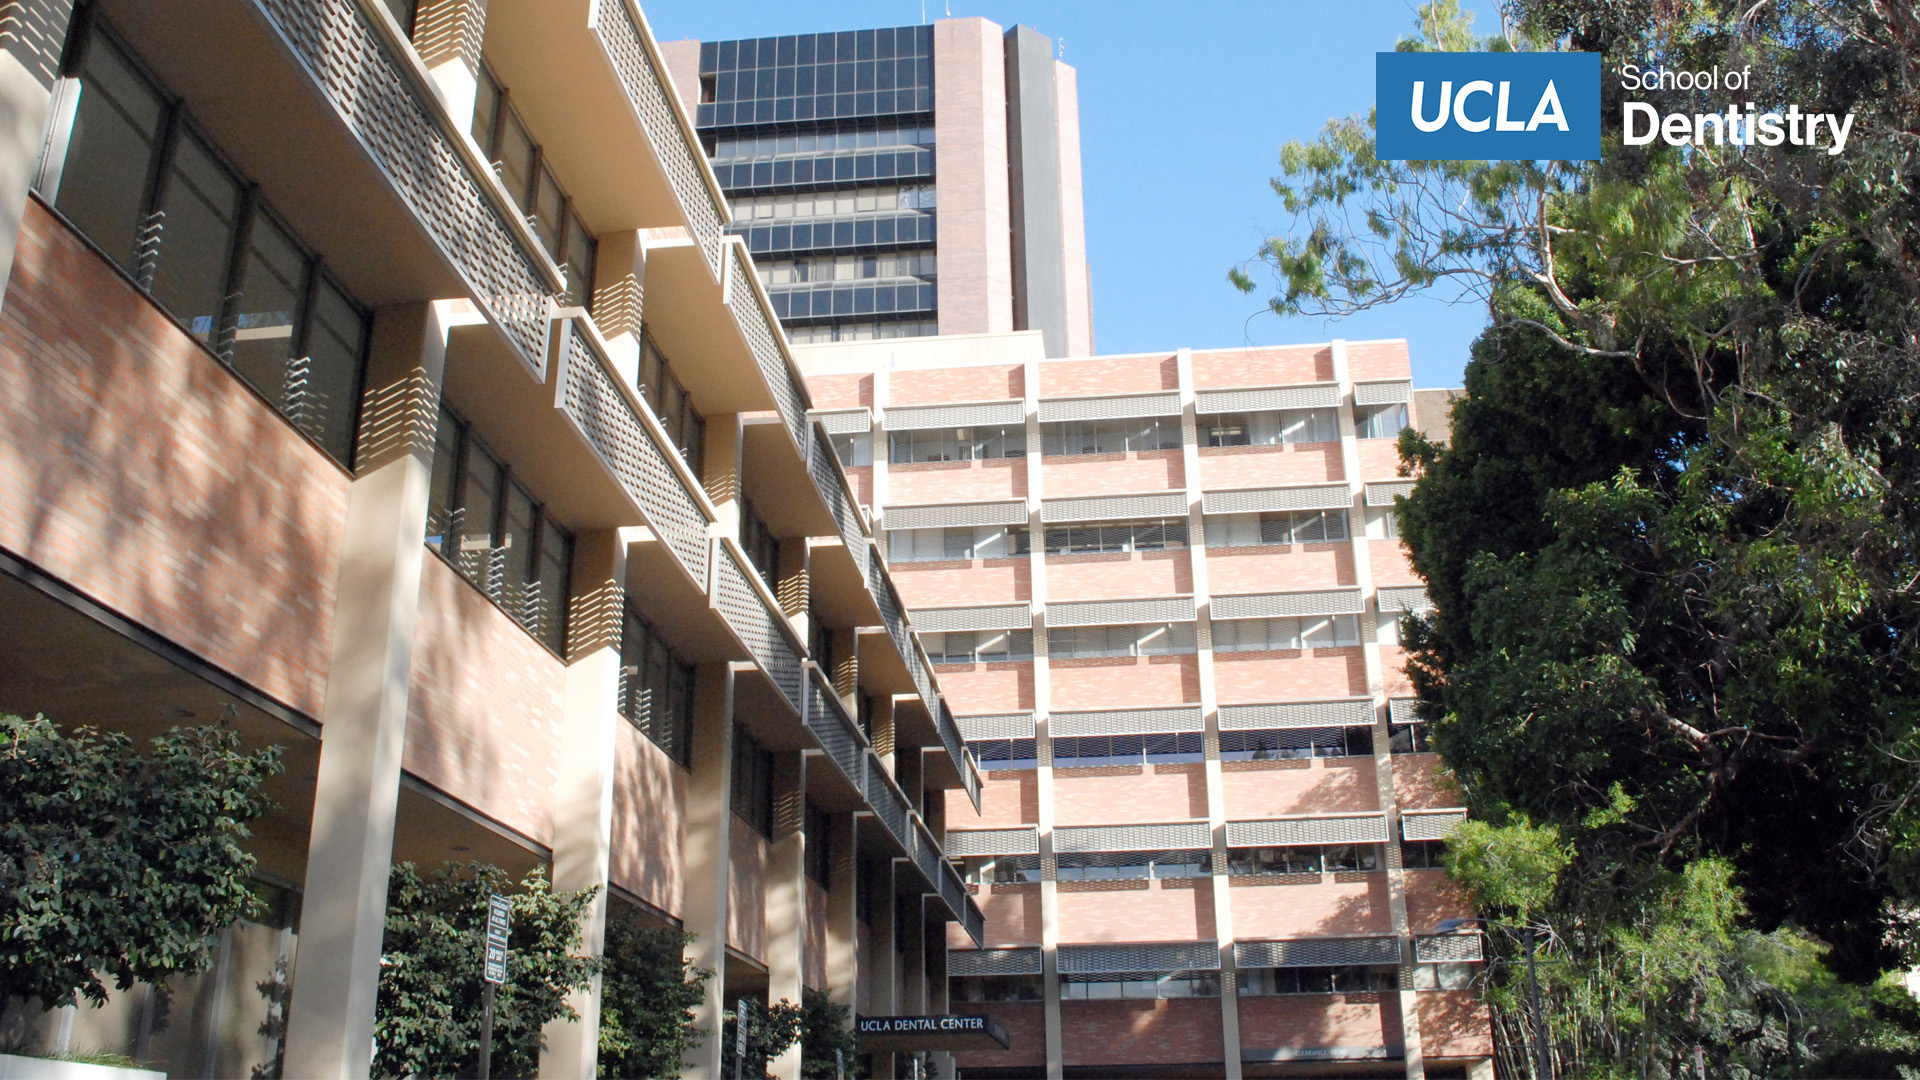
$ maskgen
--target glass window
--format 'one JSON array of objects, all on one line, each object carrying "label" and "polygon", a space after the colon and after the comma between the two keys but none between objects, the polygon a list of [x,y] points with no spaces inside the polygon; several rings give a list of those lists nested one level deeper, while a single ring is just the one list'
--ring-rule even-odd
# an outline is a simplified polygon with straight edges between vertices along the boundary
[{"label": "glass window", "polygon": [[823,888],[828,887],[832,862],[830,846],[831,836],[829,814],[807,803],[804,814],[803,836],[805,859],[805,874]]},{"label": "glass window", "polygon": [[895,464],[1013,458],[1025,457],[1025,429],[1019,425],[963,428],[910,430],[890,433],[890,461]]},{"label": "glass window", "polygon": [[1240,413],[1204,414],[1199,419],[1203,445],[1210,447],[1337,442],[1339,438],[1337,410],[1329,408]]},{"label": "glass window", "polygon": [[427,543],[435,550],[452,557],[447,549],[446,538],[450,530],[457,528],[454,495],[458,479],[461,431],[458,422],[446,411],[440,410],[436,418],[435,447],[430,483]]},{"label": "glass window", "polygon": [[1347,513],[1343,510],[1322,510],[1209,515],[1206,520],[1207,547],[1214,548],[1268,546],[1345,541],[1349,539]]},{"label": "glass window", "polygon": [[567,278],[566,303],[578,306],[590,306],[593,299],[593,287],[597,256],[597,241],[578,215],[570,212],[567,216],[566,242],[563,263]]},{"label": "glass window", "polygon": [[1372,756],[1373,750],[1372,729],[1364,726],[1347,727],[1297,728],[1222,731],[1219,736],[1221,760],[1228,761],[1306,759],[1316,757]]},{"label": "glass window", "polygon": [[1049,631],[1049,654],[1057,659],[1102,658],[1189,653],[1195,650],[1194,623],[1181,623],[1057,628]]},{"label": "glass window", "polygon": [[[305,413],[319,402],[309,400],[309,387],[294,384],[306,374],[290,364],[296,355],[295,318],[306,292],[308,259],[291,237],[267,214],[254,215],[244,257],[230,347],[230,360],[236,372],[269,400],[278,403],[283,411]],[[299,395],[298,410],[288,410],[288,397]]]},{"label": "glass window", "polygon": [[1140,766],[1144,763],[1196,762],[1204,759],[1204,737],[1198,732],[1136,735],[1092,736],[1059,736],[1052,740],[1053,762],[1060,767]]},{"label": "glass window", "polygon": [[1392,968],[1345,967],[1242,968],[1239,991],[1244,994],[1255,995],[1318,993],[1381,993],[1396,989],[1396,975]]},{"label": "glass window", "polygon": [[1424,721],[1404,724],[1393,724],[1389,726],[1390,752],[1396,754],[1430,752],[1429,733]]},{"label": "glass window", "polygon": [[500,141],[491,149],[503,184],[510,196],[523,212],[527,212],[535,161],[535,144],[526,128],[509,104],[503,104],[503,114],[497,124]]},{"label": "glass window", "polygon": [[1476,965],[1471,963],[1451,962],[1453,963],[1420,964],[1415,966],[1413,972],[1413,985],[1416,990],[1443,990],[1468,989],[1472,987],[1476,972]]},{"label": "glass window", "polygon": [[1028,531],[1022,526],[963,526],[946,528],[891,530],[887,531],[889,560],[895,562],[949,561],[1004,558],[1027,555],[1029,550]]},{"label": "glass window", "polygon": [[693,671],[644,619],[630,607],[625,611],[621,646],[622,672],[620,713],[672,759],[684,765],[690,760]]},{"label": "glass window", "polygon": [[1308,616],[1237,620],[1217,620],[1212,623],[1213,647],[1216,652],[1294,651],[1308,649],[1354,646],[1359,644],[1357,617],[1352,615]]},{"label": "glass window", "polygon": [[923,633],[919,636],[931,662],[937,664],[964,664],[1021,661],[1030,661],[1033,657],[1031,630],[988,630],[984,631],[938,632]]},{"label": "glass window", "polygon": [[1229,848],[1228,859],[1228,874],[1235,876],[1318,874],[1322,872],[1322,849],[1313,846]]},{"label": "glass window", "polygon": [[535,235],[545,249],[559,262],[562,256],[561,246],[567,213],[566,199],[551,169],[543,163],[539,167],[531,202],[530,214]]},{"label": "glass window", "polygon": [[1392,404],[1356,407],[1355,411],[1356,437],[1363,439],[1397,439],[1401,431],[1409,426],[1406,404]]},{"label": "glass window", "polygon": [[554,652],[563,656],[567,654],[565,634],[567,599],[570,593],[569,582],[571,567],[571,536],[543,515],[539,531],[540,540],[532,584],[532,606],[525,620],[527,626]]},{"label": "glass window", "polygon": [[1323,863],[1328,872],[1376,871],[1382,868],[1380,845],[1362,845],[1328,845],[1323,850]]},{"label": "glass window", "polygon": [[1181,441],[1180,420],[1175,416],[1112,420],[1054,422],[1041,425],[1043,454],[1048,456],[1100,454],[1180,449]]},{"label": "glass window", "polygon": [[1403,840],[1400,845],[1403,866],[1408,869],[1445,869],[1445,842],[1437,840],[1415,841]]},{"label": "glass window", "polygon": [[695,477],[701,478],[704,447],[705,420],[694,407],[674,372],[672,363],[643,329],[640,371],[641,394]]},{"label": "glass window", "polygon": [[1218,972],[1183,971],[1167,973],[1111,973],[1062,975],[1061,996],[1066,1000],[1150,999],[1161,998],[1214,997],[1219,995]]},{"label": "glass window", "polygon": [[1042,976],[1038,974],[1025,975],[957,976],[950,979],[950,1002],[976,1004],[1040,1001],[1044,999]]},{"label": "glass window", "polygon": [[110,257],[126,269],[136,266],[136,246],[146,212],[154,165],[167,123],[167,104],[111,39],[97,34],[87,43],[84,67],[79,76],[80,96],[55,201],[57,208]]},{"label": "glass window", "polygon": [[870,433],[852,433],[848,434],[828,436],[830,443],[843,468],[870,466],[872,462],[872,437]]},{"label": "glass window", "polygon": [[970,740],[968,744],[973,751],[980,768],[984,771],[1029,769],[1038,767],[1036,739],[1004,739]]},{"label": "glass window", "polygon": [[370,319],[323,275],[312,291],[313,298],[303,335],[305,352],[289,366],[286,411],[294,423],[343,462],[351,458]]},{"label": "glass window", "polygon": [[1052,527],[1045,530],[1046,552],[1051,555],[1108,554],[1185,548],[1187,541],[1187,524],[1183,519],[1130,522],[1106,522]]},{"label": "glass window", "polygon": [[224,328],[219,325],[229,284],[235,234],[242,208],[240,183],[196,135],[184,131],[178,138],[162,198],[160,239],[151,287],[152,295],[202,341],[224,352]]},{"label": "glass window", "polygon": [[773,792],[773,754],[763,749],[741,726],[736,725],[734,731],[732,787],[732,811],[766,838],[771,839]]}]

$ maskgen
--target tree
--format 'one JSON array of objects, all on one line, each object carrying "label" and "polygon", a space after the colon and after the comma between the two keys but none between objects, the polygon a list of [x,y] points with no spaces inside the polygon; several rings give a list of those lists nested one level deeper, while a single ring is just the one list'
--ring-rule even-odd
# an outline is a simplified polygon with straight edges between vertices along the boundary
[{"label": "tree", "polygon": [[484,938],[488,900],[494,894],[508,894],[512,910],[507,982],[496,990],[492,1070],[499,1076],[533,1075],[537,1071],[543,1027],[553,1019],[578,1017],[564,999],[570,992],[587,987],[602,961],[576,954],[583,944],[582,921],[594,891],[553,893],[542,868],[535,868],[513,889],[506,872],[491,865],[447,863],[431,876],[423,876],[412,863],[399,863],[391,871],[376,1012],[374,1072],[381,1075],[473,1076],[479,1058]]},{"label": "tree", "polygon": [[258,787],[279,768],[277,748],[242,753],[238,734],[223,727],[175,728],[154,740],[144,754],[127,735],[82,727],[63,734],[50,719],[0,716],[0,1000],[36,996],[47,1009],[75,1002],[76,994],[99,1006],[109,998],[104,978],[124,992],[138,980],[158,987],[174,976],[199,972],[207,966],[209,937],[255,910],[247,879],[256,861],[243,847],[249,824],[270,807]]},{"label": "tree", "polygon": [[[767,1064],[801,1039],[803,1007],[784,999],[769,1006],[750,999],[741,999],[747,1002],[747,1034],[745,1046],[743,1075],[756,1078],[767,1077]],[[728,1077],[735,1074],[738,1017],[737,1010],[730,1010],[723,1025],[723,1071]]]},{"label": "tree", "polygon": [[696,968],[685,958],[685,948],[693,936],[676,928],[651,928],[629,918],[611,918],[607,925],[603,954],[599,1071],[602,1077],[635,1078],[678,1077],[684,1055],[712,1033],[694,1026],[694,1009],[703,999],[706,980],[712,977],[712,971]]},{"label": "tree", "polygon": [[803,992],[801,1021],[802,1075],[810,1080],[833,1080],[842,1073],[851,1080],[858,1080],[863,1074],[858,1038],[853,1029],[850,1007],[833,1002],[825,991],[807,987]]}]

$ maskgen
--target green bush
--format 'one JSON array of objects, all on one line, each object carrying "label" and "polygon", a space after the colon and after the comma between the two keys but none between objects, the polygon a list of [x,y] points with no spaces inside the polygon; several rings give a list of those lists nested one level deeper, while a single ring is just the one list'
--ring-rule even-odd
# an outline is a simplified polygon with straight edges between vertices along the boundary
[{"label": "green bush", "polygon": [[678,1077],[684,1055],[711,1033],[694,1026],[693,1010],[701,1001],[710,971],[693,967],[685,958],[685,948],[692,936],[679,929],[646,927],[631,919],[609,918],[605,936],[599,1052],[599,1076],[611,1078]]}]

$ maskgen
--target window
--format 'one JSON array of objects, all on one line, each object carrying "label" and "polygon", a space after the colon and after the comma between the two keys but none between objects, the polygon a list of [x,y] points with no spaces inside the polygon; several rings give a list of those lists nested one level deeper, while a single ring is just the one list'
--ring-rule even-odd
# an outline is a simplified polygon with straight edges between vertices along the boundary
[{"label": "window", "polygon": [[937,281],[937,258],[934,248],[924,248],[902,251],[856,254],[801,255],[757,261],[759,278],[770,290],[786,286],[838,282],[871,281],[886,279],[912,279],[925,282]]},{"label": "window", "polygon": [[1371,756],[1373,752],[1372,729],[1367,726],[1221,731],[1219,737],[1221,760],[1228,761],[1302,759],[1317,757]]},{"label": "window", "polygon": [[1453,962],[1451,963],[1419,964],[1413,968],[1413,985],[1415,990],[1437,990],[1468,989],[1472,987],[1475,975],[1475,965],[1471,963]]},{"label": "window", "polygon": [[772,825],[774,755],[764,749],[741,727],[736,725],[734,730],[731,811],[750,825],[765,838],[771,839]]},{"label": "window", "polygon": [[562,270],[567,284],[560,303],[567,306],[590,307],[597,241],[576,212],[510,100],[510,95],[484,63],[478,81],[472,133],[481,150],[491,159],[504,187],[528,220],[538,241]]},{"label": "window", "polygon": [[1062,627],[1049,630],[1049,654],[1056,659],[1101,658],[1192,653],[1196,650],[1194,623],[1181,622],[1138,625],[1080,627]]},{"label": "window", "polygon": [[1156,734],[1097,736],[1060,736],[1052,739],[1053,763],[1058,767],[1140,766],[1145,763],[1169,763],[1204,761],[1204,741],[1200,732]]},{"label": "window", "polygon": [[1070,974],[1062,976],[1061,995],[1063,1000],[1143,999],[1205,997],[1217,997],[1219,993],[1218,973],[1211,971],[1183,971],[1167,973],[1118,973]]},{"label": "window", "polygon": [[1217,652],[1287,651],[1360,645],[1357,617],[1352,615],[1325,615],[1236,620],[1219,620],[1212,623],[1213,648]]},{"label": "window", "polygon": [[1044,534],[1047,555],[1084,554],[1104,554],[1185,548],[1187,541],[1187,524],[1183,519],[1149,521],[1088,523],[1079,525],[1048,527]]},{"label": "window", "polygon": [[1117,880],[1154,878],[1181,879],[1207,876],[1211,856],[1208,850],[1177,850],[1173,851],[1133,852],[1064,853],[1056,856],[1056,878],[1061,881]]},{"label": "window", "polygon": [[743,497],[741,501],[740,530],[741,548],[770,591],[778,591],[779,559],[780,544],[770,528],[755,510],[752,501]]},{"label": "window", "polygon": [[930,147],[934,146],[934,127],[928,126],[848,128],[818,132],[782,133],[757,136],[721,137],[715,144],[713,157],[722,161],[768,159],[780,157],[899,146]]},{"label": "window", "polygon": [[804,830],[805,874],[824,889],[830,886],[831,854],[831,820],[828,812],[816,808],[810,802],[805,805]]},{"label": "window", "polygon": [[973,885],[993,884],[1004,885],[1037,883],[1043,879],[1040,856],[1036,854],[1011,855],[1002,854],[990,856],[969,856],[962,860],[961,873],[964,880]]},{"label": "window", "polygon": [[683,765],[689,765],[694,672],[648,622],[629,607],[624,614],[621,655],[620,713],[671,758]]},{"label": "window", "polygon": [[984,771],[1026,769],[1037,768],[1036,739],[990,739],[986,740],[970,740],[968,744],[973,751],[980,768]]},{"label": "window", "polygon": [[1286,875],[1293,874],[1318,874],[1322,872],[1322,849],[1316,846],[1295,846],[1287,847],[1229,848],[1228,859],[1228,874],[1234,876]]},{"label": "window", "polygon": [[1042,976],[1038,974],[1023,975],[959,976],[950,978],[950,1003],[980,1004],[1010,1002],[1031,1002],[1044,1000]]},{"label": "window", "polygon": [[1376,618],[1375,625],[1375,640],[1378,645],[1401,645],[1401,615],[1393,612],[1380,612]]},{"label": "window", "polygon": [[1384,507],[1370,512],[1369,529],[1369,537],[1379,539],[1400,539],[1396,508]]},{"label": "window", "polygon": [[1363,439],[1396,439],[1402,430],[1409,426],[1406,404],[1395,404],[1361,406],[1355,408],[1356,437]]},{"label": "window", "polygon": [[1030,532],[1022,525],[1006,526],[987,526],[888,530],[888,559],[895,562],[958,561],[1026,556],[1030,549]]},{"label": "window", "polygon": [[809,607],[808,630],[808,647],[811,658],[830,682],[835,674],[835,660],[832,632],[817,609]]},{"label": "window", "polygon": [[931,662],[937,664],[963,664],[1026,661],[1033,660],[1032,632],[1027,630],[988,630],[919,634]]},{"label": "window", "polygon": [[1381,870],[1383,863],[1380,845],[1364,844],[1360,845],[1328,845],[1323,850],[1323,864],[1327,872],[1356,872]]},{"label": "window", "polygon": [[851,468],[871,465],[873,440],[870,431],[829,436],[830,445],[843,468]]},{"label": "window", "polygon": [[1306,511],[1211,515],[1206,520],[1206,539],[1208,548],[1220,548],[1285,545],[1345,541],[1349,538],[1347,513],[1343,510]]},{"label": "window", "polygon": [[1444,869],[1445,842],[1437,840],[1415,841],[1403,840],[1400,845],[1403,866],[1408,869]]},{"label": "window", "polygon": [[78,75],[79,98],[65,158],[48,166],[44,197],[223,362],[336,461],[351,464],[370,317],[332,282],[321,265],[199,133],[178,105],[143,75],[136,61],[107,32],[96,29],[84,44]]},{"label": "window", "polygon": [[1431,751],[1428,728],[1425,722],[1400,723],[1389,725],[1390,752],[1394,754],[1417,753],[1426,753]]},{"label": "window", "polygon": [[1012,458],[1024,458],[1026,451],[1025,429],[1019,425],[940,429],[925,429],[893,432],[889,434],[890,462],[896,464]]},{"label": "window", "polygon": [[786,328],[790,344],[813,344],[848,341],[906,338],[938,334],[937,320],[912,319],[795,326]]},{"label": "window", "polygon": [[1202,442],[1208,447],[1338,442],[1339,436],[1337,410],[1330,408],[1318,408],[1243,413],[1207,414],[1199,418]]},{"label": "window", "polygon": [[1042,445],[1044,456],[1057,456],[1176,450],[1181,447],[1181,425],[1178,417],[1150,417],[1112,420],[1051,422],[1042,425]]},{"label": "window", "polygon": [[936,209],[935,188],[930,184],[922,184],[795,192],[730,198],[729,203],[735,223],[846,216],[916,210],[927,211]]},{"label": "window", "polygon": [[457,416],[443,408],[439,412],[429,498],[427,543],[553,652],[564,656],[572,535],[548,518],[546,511]]},{"label": "window", "polygon": [[639,377],[641,394],[680,453],[696,480],[702,479],[704,455],[705,423],[673,371],[673,366],[643,328]]},{"label": "window", "polygon": [[1395,972],[1391,969],[1355,966],[1326,967],[1241,968],[1239,993],[1254,995],[1336,993],[1377,993],[1397,989]]}]

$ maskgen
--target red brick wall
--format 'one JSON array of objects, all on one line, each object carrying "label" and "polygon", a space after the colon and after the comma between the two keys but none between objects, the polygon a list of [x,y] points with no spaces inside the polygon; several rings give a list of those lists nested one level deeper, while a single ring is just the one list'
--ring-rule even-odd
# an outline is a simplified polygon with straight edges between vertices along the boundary
[{"label": "red brick wall", "polygon": [[678,918],[683,912],[685,869],[684,861],[687,772],[630,723],[618,725],[610,871],[610,881]]},{"label": "red brick wall", "polygon": [[1386,1005],[1381,994],[1317,994],[1303,995],[1241,996],[1238,1000],[1240,1039],[1243,1048],[1264,1050],[1327,1047],[1368,1048],[1391,1047],[1398,1051],[1401,1041],[1397,1009]]},{"label": "red brick wall", "polygon": [[1414,692],[1410,676],[1406,673],[1407,653],[1403,648],[1397,645],[1384,645],[1379,648],[1385,692],[1392,697],[1405,697],[1412,696]]},{"label": "red brick wall", "polygon": [[1040,398],[1145,393],[1178,389],[1177,357],[1168,355],[1156,357],[1101,358],[1089,360],[1044,362],[1039,366]]},{"label": "red brick wall", "polygon": [[1473,915],[1467,896],[1458,884],[1452,881],[1443,870],[1409,870],[1404,873],[1409,927],[1416,933],[1430,932],[1437,924],[1447,919]]},{"label": "red brick wall", "polygon": [[1391,933],[1387,874],[1378,872],[1322,874],[1316,884],[1310,874],[1271,878],[1253,877],[1229,877],[1231,904],[1236,934],[1243,938],[1287,939],[1347,935],[1374,935]]},{"label": "red brick wall", "polygon": [[1261,387],[1331,381],[1334,377],[1331,349],[1323,344],[1274,348],[1243,349],[1192,353],[1194,383],[1198,389]]},{"label": "red brick wall", "polygon": [[1220,1001],[1214,997],[1160,1000],[1063,1001],[1061,1005],[1064,1060],[1066,1066],[1109,1066],[1222,1062]]},{"label": "red brick wall", "polygon": [[564,664],[436,555],[424,556],[403,767],[425,782],[543,844],[551,844],[551,808],[565,674]]},{"label": "red brick wall", "polygon": [[890,507],[946,503],[1005,501],[1025,497],[1027,486],[1026,462],[1022,459],[989,459],[984,461],[926,462],[889,465],[887,502]]},{"label": "red brick wall", "polygon": [[903,602],[910,609],[956,607],[1027,602],[1031,596],[1031,559],[1022,556],[1002,559],[920,563],[908,562],[888,564]]},{"label": "red brick wall", "polygon": [[805,382],[814,408],[820,410],[842,410],[863,407],[871,408],[873,404],[874,378],[871,374],[823,374],[806,376]]},{"label": "red brick wall", "polygon": [[1359,646],[1315,649],[1260,652],[1214,652],[1217,699],[1220,704],[1245,704],[1284,701],[1308,701],[1358,696],[1366,694],[1365,662]]},{"label": "red brick wall", "polygon": [[1345,479],[1339,443],[1298,443],[1290,444],[1236,447],[1212,447],[1199,449],[1201,487],[1206,490],[1264,488],[1337,482]]},{"label": "red brick wall", "polygon": [[1184,704],[1199,701],[1198,658],[1189,654],[1161,656],[1056,660],[1050,662],[1051,706],[1055,711],[1118,709]]},{"label": "red brick wall", "polygon": [[1451,990],[1447,991],[1423,991],[1416,994],[1415,1012],[1419,1019],[1423,1053],[1429,1058],[1486,1058],[1493,1053],[1489,1009],[1473,990]]},{"label": "red brick wall", "polygon": [[1259,761],[1229,761],[1221,763],[1225,814],[1228,819],[1248,820],[1300,814],[1378,811],[1379,802],[1374,759],[1364,757],[1349,757]]},{"label": "red brick wall", "polygon": [[1414,573],[1404,547],[1399,543],[1375,541],[1368,544],[1368,555],[1372,573],[1376,587],[1424,585],[1424,581]]},{"label": "red brick wall", "polygon": [[1086,496],[1146,493],[1180,489],[1185,483],[1181,450],[1157,450],[1148,452],[1050,456],[1044,458],[1044,496],[1049,499]]},{"label": "red brick wall", "polygon": [[1402,340],[1375,342],[1349,343],[1346,348],[1350,375],[1356,381],[1410,379],[1410,360],[1406,342]]},{"label": "red brick wall", "polygon": [[949,800],[947,812],[947,824],[950,831],[969,829],[1002,828],[1038,823],[1038,772],[1034,769],[986,771],[982,770],[981,811],[976,815],[965,800]]},{"label": "red brick wall", "polygon": [[728,944],[744,954],[764,964],[767,956],[766,899],[767,883],[768,843],[752,826],[736,815],[730,823],[730,853],[728,883]]},{"label": "red brick wall", "polygon": [[[975,899],[985,917],[984,947],[1035,946],[1041,944],[1042,926],[1041,899],[1041,885],[1036,883],[981,886],[975,894]],[[950,942],[958,942],[960,947],[971,947],[971,940],[957,922],[949,925],[956,938],[950,935]]]},{"label": "red brick wall", "polygon": [[826,958],[828,934],[827,914],[828,898],[826,890],[809,877],[805,883],[806,917],[802,978],[804,987],[827,989]]},{"label": "red brick wall", "polygon": [[1354,570],[1353,549],[1351,543],[1337,542],[1282,546],[1207,549],[1209,588],[1214,596],[1267,593],[1354,586],[1357,582]]},{"label": "red brick wall", "polygon": [[1209,878],[1057,882],[1056,892],[1061,944],[1078,944],[1139,941],[1143,935],[1166,940],[1207,940],[1215,937],[1212,884]]},{"label": "red brick wall", "polygon": [[1049,556],[1047,560],[1047,590],[1050,603],[1086,600],[1156,598],[1191,594],[1193,590],[1190,560],[1188,550]]},{"label": "red brick wall", "polygon": [[1009,1036],[1010,1047],[1002,1050],[958,1052],[954,1055],[956,1066],[961,1069],[977,1069],[1045,1066],[1045,1005],[1040,1002],[977,1004],[954,1002],[950,1011],[957,1014],[990,1015],[1003,1025]]},{"label": "red brick wall", "polygon": [[1396,801],[1402,809],[1423,809],[1457,807],[1463,805],[1460,793],[1442,767],[1437,754],[1399,754],[1392,757]]},{"label": "red brick wall", "polygon": [[982,715],[1028,711],[1034,708],[1034,675],[1032,663],[1008,663],[975,665],[935,665],[941,688],[952,710],[959,715]]},{"label": "red brick wall", "polygon": [[1205,767],[1200,763],[1159,763],[1129,766],[1061,767],[1057,760],[1054,775],[1054,808],[1056,825],[1122,824],[1149,824],[1207,818]]},{"label": "red brick wall", "polygon": [[37,202],[28,201],[0,326],[0,518],[0,545],[104,604],[316,720],[322,711],[348,488],[348,478]]},{"label": "red brick wall", "polygon": [[987,365],[925,370],[905,370],[890,372],[887,405],[891,407],[997,401],[1022,397],[1024,393],[1023,366]]},{"label": "red brick wall", "polygon": [[871,508],[873,500],[873,466],[857,466],[845,469],[853,498],[862,506]]},{"label": "red brick wall", "polygon": [[1388,481],[1406,479],[1400,475],[1400,462],[1397,439],[1360,439],[1355,441],[1361,479],[1371,481]]}]

